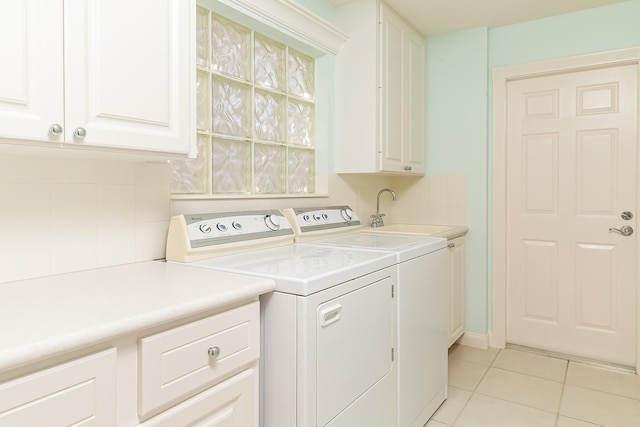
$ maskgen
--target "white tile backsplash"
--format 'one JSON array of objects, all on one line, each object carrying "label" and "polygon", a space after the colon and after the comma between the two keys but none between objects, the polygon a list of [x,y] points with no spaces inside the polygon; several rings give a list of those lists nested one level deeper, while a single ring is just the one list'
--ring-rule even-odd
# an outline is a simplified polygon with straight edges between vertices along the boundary
[{"label": "white tile backsplash", "polygon": [[70,159],[55,157],[6,154],[0,154],[0,260],[0,283],[66,272],[161,258],[165,252],[165,242],[170,216],[181,213],[219,212],[310,206],[350,205],[360,217],[366,228],[370,223],[370,215],[375,213],[377,192],[384,187],[396,191],[399,200],[393,202],[390,194],[383,194],[380,203],[387,224],[402,223],[466,225],[466,177],[396,177],[384,175],[328,175],[328,197],[310,198],[187,200],[170,200],[168,164],[164,162],[141,163],[98,159]]},{"label": "white tile backsplash", "polygon": [[380,199],[380,212],[385,213],[384,224],[401,223],[454,225],[467,225],[466,177],[396,177],[385,175],[342,175],[332,174],[327,177],[329,197],[307,198],[256,199],[173,200],[171,204],[171,215],[190,213],[223,212],[264,209],[277,209],[293,207],[340,205],[349,205],[357,214],[366,228],[370,225],[370,216],[376,212],[377,193],[384,188],[391,188],[397,195],[397,200],[393,202],[391,194],[383,193]]},{"label": "white tile backsplash", "polygon": [[0,154],[0,283],[60,273],[160,258],[164,256],[166,234],[170,215],[169,172],[167,163],[141,163],[120,161],[6,154]]}]

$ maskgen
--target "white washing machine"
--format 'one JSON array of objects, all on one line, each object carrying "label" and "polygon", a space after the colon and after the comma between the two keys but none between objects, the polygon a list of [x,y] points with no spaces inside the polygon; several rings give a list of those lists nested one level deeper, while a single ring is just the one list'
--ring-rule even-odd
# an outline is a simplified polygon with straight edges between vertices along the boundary
[{"label": "white washing machine", "polygon": [[[363,231],[355,214],[346,207],[332,207],[287,209],[285,213],[294,228],[297,242],[334,247],[346,247],[375,250],[395,254],[398,277],[397,302],[397,318],[398,404],[398,426],[403,427],[422,427],[447,397],[448,342],[448,265],[449,259],[446,248],[447,242],[444,238],[373,233]],[[342,228],[332,227],[336,237],[326,238],[323,230],[327,228],[328,218],[338,218],[340,212],[349,213],[349,221],[345,220]]]},{"label": "white washing machine", "polygon": [[[167,246],[167,261],[187,262],[196,268],[208,268],[270,278],[276,282],[276,291],[261,297],[261,386],[260,425],[264,427],[359,426],[388,427],[397,425],[397,372],[394,357],[396,319],[394,289],[397,279],[396,258],[393,254],[352,248],[293,244],[293,233],[287,219],[277,211],[255,213],[249,212],[175,216],[171,221]],[[331,229],[327,218],[324,228]],[[270,247],[260,250],[262,244]],[[340,227],[346,222],[341,218]]]}]

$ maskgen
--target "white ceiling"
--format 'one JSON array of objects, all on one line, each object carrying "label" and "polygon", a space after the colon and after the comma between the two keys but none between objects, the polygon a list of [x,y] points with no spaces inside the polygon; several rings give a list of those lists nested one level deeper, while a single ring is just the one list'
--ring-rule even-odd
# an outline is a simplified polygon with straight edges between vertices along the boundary
[{"label": "white ceiling", "polygon": [[[626,0],[385,0],[385,2],[406,19],[419,31],[425,36],[446,33],[485,26],[490,28],[558,15],[620,2]],[[335,5],[345,4],[355,0],[329,0]]]}]

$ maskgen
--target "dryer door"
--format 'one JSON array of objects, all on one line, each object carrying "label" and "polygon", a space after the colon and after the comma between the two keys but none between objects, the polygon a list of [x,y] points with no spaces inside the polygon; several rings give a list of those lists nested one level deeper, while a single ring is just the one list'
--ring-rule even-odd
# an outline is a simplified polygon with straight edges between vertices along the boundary
[{"label": "dryer door", "polygon": [[[357,400],[374,388],[379,382],[393,370],[392,351],[394,340],[394,300],[392,296],[392,279],[388,276],[371,283],[362,282],[362,287],[323,303],[317,307],[316,317],[317,383],[317,426],[324,426]],[[372,280],[365,276],[355,281]],[[381,396],[377,389],[372,395]],[[392,405],[387,400],[383,406]],[[343,414],[349,418],[355,414]],[[370,406],[367,411],[373,412]],[[359,404],[353,407],[364,406]]]}]

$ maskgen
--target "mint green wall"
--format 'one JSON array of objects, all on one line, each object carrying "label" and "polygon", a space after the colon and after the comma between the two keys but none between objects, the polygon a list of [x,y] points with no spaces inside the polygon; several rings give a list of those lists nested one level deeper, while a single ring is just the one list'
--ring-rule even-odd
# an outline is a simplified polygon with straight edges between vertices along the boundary
[{"label": "mint green wall", "polygon": [[632,0],[617,4],[525,23],[492,29],[489,33],[489,44],[490,48],[489,61],[490,67],[533,62],[543,60],[624,48],[640,45],[640,0]]},{"label": "mint green wall", "polygon": [[295,0],[300,4],[316,14],[329,22],[335,22],[334,18],[335,16],[335,7],[327,0]]},{"label": "mint green wall", "polygon": [[487,128],[487,29],[481,28],[427,39],[426,82],[426,172],[428,176],[463,175],[467,177],[469,232],[465,239],[466,250],[465,267],[466,293],[466,306],[474,309],[466,310],[466,332],[484,334],[487,330],[487,264]]},{"label": "mint green wall", "polygon": [[466,280],[467,284],[466,331],[483,335],[490,330],[491,305],[490,266],[490,239],[492,155],[492,92],[491,75],[493,67],[534,62],[569,56],[640,46],[640,0],[632,0],[625,2],[575,13],[487,30],[479,29],[427,38],[427,113],[426,117],[427,135],[427,175],[464,175],[468,177],[469,239],[467,250]]}]

